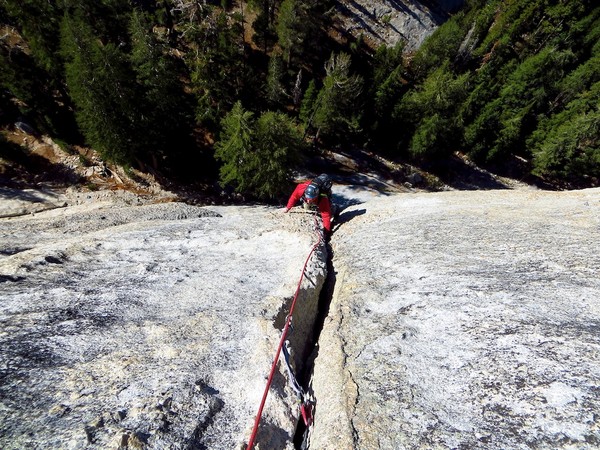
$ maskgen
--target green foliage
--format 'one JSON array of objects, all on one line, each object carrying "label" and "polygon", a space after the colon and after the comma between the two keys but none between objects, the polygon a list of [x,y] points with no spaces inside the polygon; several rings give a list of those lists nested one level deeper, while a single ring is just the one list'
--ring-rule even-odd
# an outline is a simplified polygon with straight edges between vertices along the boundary
[{"label": "green foliage", "polygon": [[363,82],[362,77],[350,73],[351,60],[350,55],[343,53],[337,55],[332,53],[331,57],[325,65],[326,76],[323,82],[323,86],[319,92],[314,106],[312,126],[317,129],[317,135],[322,133],[325,138],[342,139],[358,132],[360,116],[360,105],[359,100],[362,90]]},{"label": "green foliage", "polygon": [[183,87],[180,81],[180,75],[174,60],[167,56],[168,48],[164,42],[160,42],[150,31],[151,25],[146,14],[135,10],[131,17],[130,30],[132,45],[130,57],[132,68],[136,76],[137,87],[136,98],[139,103],[138,107],[145,112],[139,117],[137,127],[142,131],[142,135],[136,137],[143,151],[156,157],[165,158],[174,154],[173,147],[177,148],[180,144],[185,143],[185,138],[189,134],[191,114],[190,103],[184,94]]},{"label": "green foliage", "polygon": [[456,141],[456,135],[462,124],[456,110],[465,97],[469,75],[465,74],[457,77],[452,72],[447,62],[431,73],[417,89],[411,91],[403,97],[394,112],[394,116],[405,123],[408,136],[412,136],[409,147],[409,152],[413,157],[423,160],[433,159],[450,154],[453,150],[452,144]]},{"label": "green foliage", "polygon": [[54,81],[60,78],[61,61],[58,57],[59,39],[59,26],[61,18],[61,11],[55,3],[35,0],[2,0],[2,6],[10,17],[15,21],[22,35],[27,41],[31,54],[37,65],[51,75]]},{"label": "green foliage", "polygon": [[[399,149],[424,162],[437,162],[457,150],[465,151],[478,162],[500,166],[514,155],[533,160],[533,168],[538,175],[590,183],[597,175],[597,99],[595,109],[588,105],[592,90],[600,76],[600,63],[598,59],[600,30],[600,7],[592,6],[592,1],[570,2],[551,0],[531,0],[493,1],[470,0],[464,10],[454,16],[424,42],[402,75],[397,65],[395,74],[375,56],[373,111],[378,126],[388,110],[392,112],[392,118],[386,128],[395,131],[396,144]],[[386,73],[407,77],[402,82],[388,87],[388,81],[380,82]]]},{"label": "green foliage", "polygon": [[215,157],[223,163],[220,172],[221,185],[233,185],[239,193],[249,191],[252,187],[252,180],[257,162],[252,147],[252,138],[254,122],[252,113],[243,109],[241,102],[237,101],[231,111],[225,115],[221,123],[222,130],[219,139],[215,145]]},{"label": "green foliage", "polygon": [[254,194],[261,198],[275,198],[284,194],[287,190],[291,177],[291,170],[297,165],[304,145],[301,132],[293,121],[286,114],[267,111],[260,116],[255,126],[254,147],[257,158],[257,164],[252,181]]},{"label": "green foliage", "polygon": [[70,103],[63,86],[62,75],[62,62],[57,52],[59,37],[58,25],[62,12],[53,2],[3,0],[0,4],[0,16],[3,21],[13,26],[5,28],[6,34],[0,42],[0,88],[4,90],[2,97],[16,99],[3,108],[9,120],[23,115],[42,132],[70,134],[75,124],[69,111]]},{"label": "green foliage", "polygon": [[135,137],[140,135],[138,124],[139,113],[132,76],[127,60],[127,56],[116,46],[111,43],[104,45],[98,40],[92,29],[86,22],[80,11],[65,15],[62,26],[62,51],[65,58],[65,75],[70,94],[75,104],[77,121],[87,141],[107,159],[125,164],[131,163],[136,156],[138,149]]},{"label": "green foliage", "polygon": [[302,33],[300,11],[300,6],[298,0],[283,0],[281,6],[276,28],[279,46],[282,48],[286,62],[289,65],[291,61],[292,53],[298,50],[299,45],[303,38]]},{"label": "green foliage", "polygon": [[321,29],[324,27],[323,23],[326,17],[324,13],[329,2],[321,0],[283,0],[280,7],[275,27],[278,39],[278,44],[282,50],[284,59],[288,67],[297,67],[306,64],[306,57],[311,48],[320,48]]},{"label": "green foliage", "polygon": [[224,11],[212,10],[192,29],[190,35],[197,50],[193,54],[189,55],[188,64],[191,68],[191,83],[198,99],[196,114],[196,119],[209,125],[218,121],[226,111],[230,109],[240,96],[242,92],[247,74],[244,58],[243,31],[239,16],[233,15],[227,15]]},{"label": "green foliage", "polygon": [[457,53],[461,43],[466,34],[466,30],[462,30],[458,22],[458,17],[453,20],[446,22],[437,29],[435,34],[425,41],[416,53],[411,65],[411,69],[414,73],[416,79],[423,79],[433,69],[438,67],[447,62],[452,61]]},{"label": "green foliage", "polygon": [[[122,0],[0,0],[0,14],[10,36],[0,41],[0,104],[5,124],[23,117],[42,132],[67,141],[82,137],[107,158],[127,164],[154,161],[157,169],[178,159],[182,167],[203,167],[193,175],[204,176],[208,166],[217,169],[210,145],[221,124],[223,128],[217,146],[223,182],[264,199],[275,195],[297,153],[299,129],[287,116],[264,111],[268,108],[296,112],[305,129],[318,137],[316,145],[367,142],[426,163],[442,161],[458,149],[484,164],[498,167],[516,155],[529,160],[537,175],[576,184],[597,181],[597,84],[600,79],[600,8],[591,0],[467,0],[465,7],[437,29],[414,54],[406,53],[401,44],[371,52],[364,38],[348,44],[353,60],[327,37],[329,10],[335,3],[328,0],[249,0],[240,11],[232,1],[126,2]],[[242,16],[248,4],[256,13],[253,38],[257,48],[245,43]],[[301,81],[307,75],[308,87]]]},{"label": "green foliage", "polygon": [[412,137],[410,144],[410,152],[413,158],[420,159],[434,159],[439,156],[444,156],[445,144],[444,136],[448,131],[451,126],[450,121],[441,117],[437,114],[425,118],[418,126]]},{"label": "green foliage", "polygon": [[373,78],[370,96],[373,100],[374,104],[374,109],[379,120],[385,119],[394,104],[399,100],[402,90],[404,80],[403,75],[405,69],[403,59],[404,44],[400,42],[393,47],[380,46],[375,54],[373,64]]},{"label": "green foliage", "polygon": [[540,176],[566,180],[577,183],[584,182],[592,176],[597,184],[600,177],[600,109],[600,82],[596,81],[590,88],[574,98],[563,111],[542,121],[539,128],[532,135],[528,144],[533,148],[534,160],[534,173]]},{"label": "green foliage", "polygon": [[283,101],[285,93],[283,82],[284,72],[283,61],[280,55],[275,54],[270,57],[267,77],[266,92],[266,96],[269,102],[273,105],[278,105]]},{"label": "green foliage", "polygon": [[306,127],[312,122],[312,118],[314,113],[317,99],[318,91],[316,84],[314,80],[310,80],[301,102],[300,112],[299,116],[301,121],[304,125]]},{"label": "green foliage", "polygon": [[[506,81],[504,87],[500,92],[497,100],[486,105],[481,115],[485,117],[495,117],[497,121],[497,126],[494,130],[484,127],[479,130],[471,128],[470,140],[486,139],[490,144],[486,158],[492,160],[504,159],[509,153],[515,153],[527,156],[527,152],[524,146],[526,137],[536,128],[537,116],[543,109],[555,92],[556,80],[562,79],[564,70],[573,60],[572,52],[560,52],[553,48],[544,48],[542,51],[527,58],[521,63]],[[486,123],[485,119],[476,120],[475,123]]]},{"label": "green foliage", "polygon": [[301,133],[289,117],[282,113],[266,112],[255,121],[252,113],[244,110],[240,102],[236,102],[233,108],[222,120],[222,130],[219,141],[215,145],[215,155],[223,164],[220,170],[221,185],[232,185],[237,192],[249,193],[263,199],[276,197],[282,194],[290,179],[291,170],[297,162],[303,145]]}]

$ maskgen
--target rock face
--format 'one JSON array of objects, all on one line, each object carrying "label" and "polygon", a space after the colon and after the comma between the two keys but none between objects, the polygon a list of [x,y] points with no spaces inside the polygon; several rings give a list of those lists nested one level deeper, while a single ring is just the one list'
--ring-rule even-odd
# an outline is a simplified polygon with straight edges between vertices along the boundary
[{"label": "rock face", "polygon": [[[335,289],[320,336],[309,390],[316,400],[315,421],[309,433],[309,449],[346,450],[441,448],[514,449],[538,448],[591,449],[600,447],[600,254],[600,189],[557,193],[529,189],[384,195],[335,186],[334,195],[343,208],[332,238]],[[0,449],[45,448],[241,449],[248,440],[303,263],[316,239],[314,217],[300,209],[287,214],[269,207],[197,207],[176,203],[137,205],[134,198],[103,193],[73,197],[30,191],[9,195],[0,222]],[[266,404],[256,442],[260,449],[292,449],[299,414],[297,397],[290,387],[286,370],[280,362]],[[298,371],[307,356],[326,271],[326,250],[322,244],[309,263],[294,315],[291,340],[293,364]]]},{"label": "rock face", "polygon": [[[44,448],[149,448],[238,449],[248,440],[285,319],[307,254],[315,240],[312,217],[305,214],[283,214],[271,208],[255,207],[203,208],[174,203],[127,207],[106,201],[69,206],[31,215],[0,219],[0,449]],[[268,398],[257,441],[264,448],[291,448],[298,414],[297,398],[288,384],[286,370],[280,365]],[[310,339],[318,305],[318,294],[325,277],[325,250],[322,244],[310,260],[294,316],[294,331],[291,339],[294,362],[298,368],[307,350],[302,346]],[[14,206],[20,211],[31,197],[33,208],[38,211],[44,195],[26,192]]]},{"label": "rock face", "polygon": [[333,243],[336,288],[320,339],[312,384],[317,402],[310,449],[362,449],[472,448],[485,449],[567,448],[588,449],[600,447],[600,227],[600,188],[582,191],[557,193],[528,190],[513,191],[457,192],[379,196],[344,210],[346,220],[334,234]]},{"label": "rock face", "polygon": [[338,0],[335,7],[337,12],[336,17],[341,24],[339,29],[355,38],[362,36],[374,49],[382,45],[392,46],[400,41],[405,43],[405,50],[410,52],[416,50],[424,40],[429,35],[448,18],[449,14],[458,10],[464,4],[464,0],[417,1],[411,0]]}]

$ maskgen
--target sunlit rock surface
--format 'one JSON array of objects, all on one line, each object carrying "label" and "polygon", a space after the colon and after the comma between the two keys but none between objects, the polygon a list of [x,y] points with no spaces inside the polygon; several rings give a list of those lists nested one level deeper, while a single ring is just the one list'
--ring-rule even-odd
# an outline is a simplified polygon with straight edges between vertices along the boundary
[{"label": "sunlit rock surface", "polygon": [[[0,219],[0,449],[47,448],[189,448],[238,449],[248,440],[279,339],[281,330],[305,260],[316,236],[312,231],[314,217],[304,214],[284,214],[272,208],[256,207],[203,208],[174,203],[138,206],[128,197],[116,204],[95,194],[50,211]],[[298,415],[297,398],[288,385],[285,369],[280,366],[267,401],[257,441],[264,448],[291,448]],[[301,345],[311,334],[317,307],[317,296],[325,275],[325,250],[321,246],[309,264],[294,316],[293,350],[299,365]],[[30,190],[21,194],[14,192],[2,210],[5,216],[57,207],[70,199]]]},{"label": "sunlit rock surface", "polygon": [[339,23],[338,32],[345,36],[351,35],[354,39],[362,38],[375,49],[381,45],[392,46],[399,42],[404,43],[406,51],[415,51],[434,30],[447,20],[450,15],[460,9],[464,5],[464,0],[434,0],[430,1],[408,0],[337,0],[334,5],[336,13],[335,18]]},{"label": "sunlit rock surface", "polygon": [[[349,187],[334,186],[335,199],[343,208],[332,239],[336,287],[320,337],[310,390],[316,400],[315,421],[309,432],[311,449],[409,449],[434,448],[522,449],[531,448],[591,449],[600,447],[600,276],[600,189],[569,192],[545,192],[532,189],[383,195]],[[28,191],[2,204],[0,224],[0,448],[241,448],[248,439],[303,262],[316,238],[312,231],[314,217],[298,209],[289,214],[267,207],[195,207],[174,203],[135,206],[138,200],[125,194],[118,202],[103,193],[73,197]],[[297,398],[290,388],[285,370],[280,364],[264,412],[257,441],[261,449],[291,449],[298,414]],[[309,350],[301,347],[310,340],[319,291],[325,275],[325,248],[310,263],[293,322],[294,363],[299,366]]]},{"label": "sunlit rock surface", "polygon": [[449,448],[506,449],[595,449],[600,447],[600,210],[600,188],[573,192],[543,192],[535,190],[459,192],[358,197],[363,203],[348,207],[342,214],[342,224],[332,238],[337,286],[322,333],[312,382],[317,404],[310,448],[339,450]]}]

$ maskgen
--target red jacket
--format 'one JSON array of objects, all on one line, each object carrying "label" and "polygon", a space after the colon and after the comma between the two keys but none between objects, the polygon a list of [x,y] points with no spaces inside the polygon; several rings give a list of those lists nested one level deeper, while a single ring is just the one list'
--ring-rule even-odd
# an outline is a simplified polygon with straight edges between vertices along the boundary
[{"label": "red jacket", "polygon": [[[317,204],[319,210],[321,214],[324,229],[328,232],[332,231],[331,230],[331,207],[329,199],[326,195],[320,194]],[[306,189],[311,182],[311,180],[305,182],[298,185],[290,197],[287,204],[287,209],[289,209],[296,205],[301,199]]]}]

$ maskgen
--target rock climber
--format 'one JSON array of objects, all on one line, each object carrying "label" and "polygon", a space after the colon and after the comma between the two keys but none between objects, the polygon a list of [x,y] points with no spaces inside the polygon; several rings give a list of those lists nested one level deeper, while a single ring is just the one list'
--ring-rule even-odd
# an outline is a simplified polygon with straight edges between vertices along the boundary
[{"label": "rock climber", "polygon": [[329,234],[331,231],[331,222],[334,208],[331,201],[331,197],[332,179],[326,174],[322,174],[312,180],[309,180],[299,184],[297,186],[289,198],[285,211],[286,213],[300,201],[305,209],[315,209],[319,211],[321,215],[324,230]]}]

